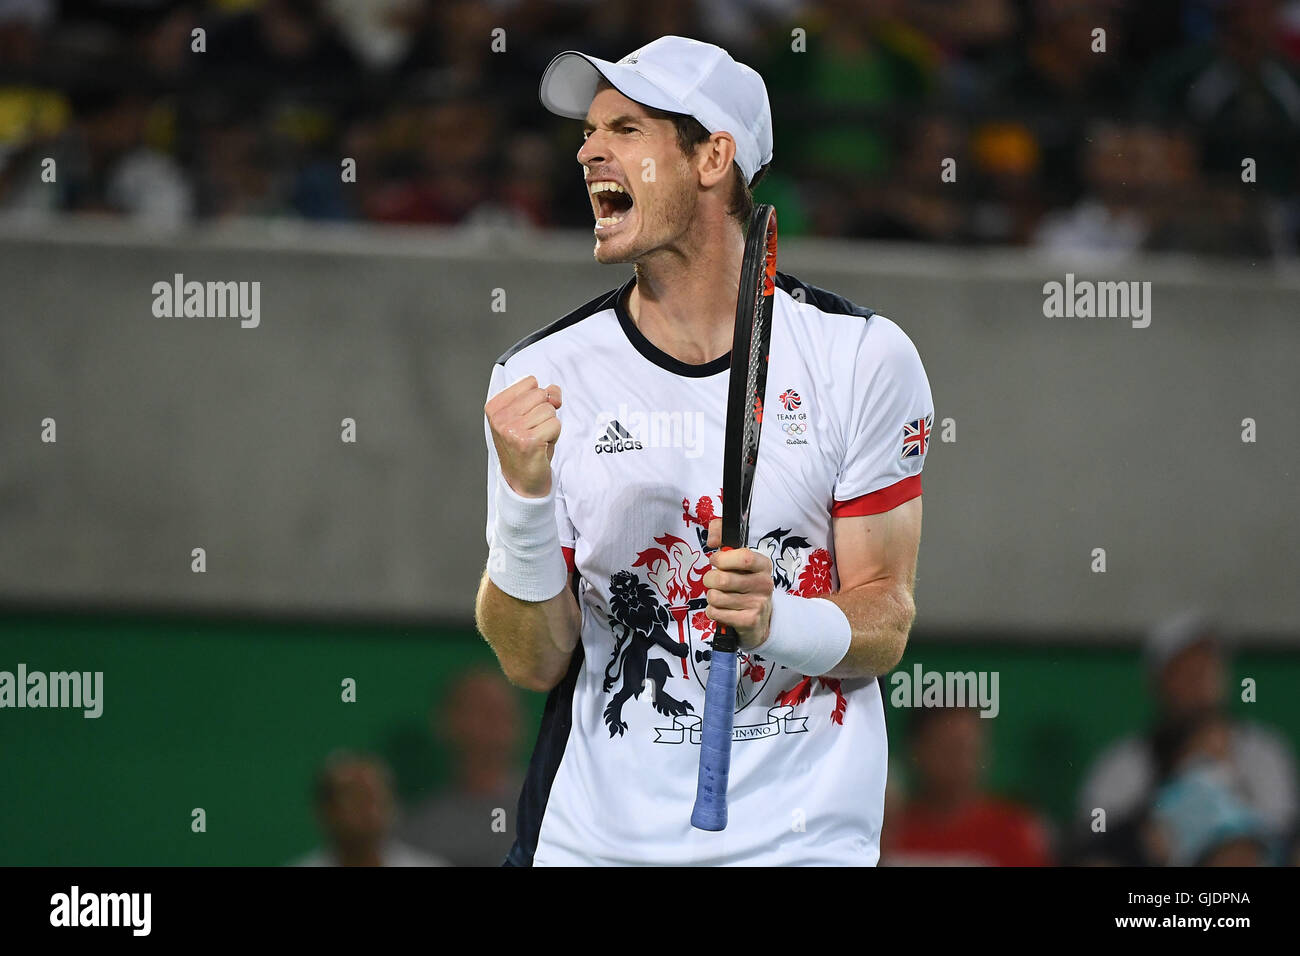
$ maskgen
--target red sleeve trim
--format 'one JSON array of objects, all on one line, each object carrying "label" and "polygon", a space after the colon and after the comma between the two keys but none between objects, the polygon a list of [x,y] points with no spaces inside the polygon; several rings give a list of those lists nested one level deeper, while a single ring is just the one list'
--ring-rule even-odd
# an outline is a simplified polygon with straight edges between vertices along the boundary
[{"label": "red sleeve trim", "polygon": [[564,558],[568,570],[571,574],[575,569],[575,548],[565,547],[562,546],[562,550]]},{"label": "red sleeve trim", "polygon": [[884,513],[922,494],[921,475],[917,474],[903,479],[883,489],[845,501],[834,501],[831,510],[832,517],[865,516]]}]

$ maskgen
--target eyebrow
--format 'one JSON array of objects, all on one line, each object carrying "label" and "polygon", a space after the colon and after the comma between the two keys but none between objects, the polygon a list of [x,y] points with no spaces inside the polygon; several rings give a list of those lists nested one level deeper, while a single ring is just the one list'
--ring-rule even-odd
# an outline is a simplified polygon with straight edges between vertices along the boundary
[{"label": "eyebrow", "polygon": [[[612,128],[624,125],[644,122],[644,118],[629,114],[624,114],[615,117],[608,121],[606,125]],[[593,131],[598,127],[589,120],[585,120],[583,126],[584,131]]]}]

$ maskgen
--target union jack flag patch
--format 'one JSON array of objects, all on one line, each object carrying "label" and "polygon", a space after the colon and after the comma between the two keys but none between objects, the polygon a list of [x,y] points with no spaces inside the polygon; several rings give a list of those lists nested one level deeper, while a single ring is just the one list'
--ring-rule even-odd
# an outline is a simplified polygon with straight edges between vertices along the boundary
[{"label": "union jack flag patch", "polygon": [[901,458],[905,459],[923,456],[927,450],[932,428],[932,415],[929,415],[907,423],[903,426],[903,438]]}]

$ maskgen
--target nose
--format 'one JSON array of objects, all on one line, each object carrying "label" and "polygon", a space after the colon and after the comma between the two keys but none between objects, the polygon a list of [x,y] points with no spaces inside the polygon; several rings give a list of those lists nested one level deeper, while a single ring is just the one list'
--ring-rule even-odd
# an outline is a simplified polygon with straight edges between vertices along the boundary
[{"label": "nose", "polygon": [[602,133],[598,130],[592,132],[584,141],[577,153],[577,161],[584,166],[589,166],[603,162],[608,158],[603,145]]}]

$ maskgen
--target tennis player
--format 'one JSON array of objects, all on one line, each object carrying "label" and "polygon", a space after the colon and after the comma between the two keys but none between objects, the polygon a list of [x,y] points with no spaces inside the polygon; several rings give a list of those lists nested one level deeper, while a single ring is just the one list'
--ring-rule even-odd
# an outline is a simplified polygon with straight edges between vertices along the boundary
[{"label": "tennis player", "polygon": [[[513,683],[550,694],[517,811],[517,838],[505,865],[874,865],[878,859],[888,752],[879,677],[899,663],[914,616],[913,591],[921,526],[921,474],[934,417],[929,383],[913,343],[889,318],[778,272],[764,419],[747,548],[716,551],[731,343],[751,190],[772,159],[770,107],[762,77],[714,45],[667,35],[614,63],[571,51],[554,58],[541,79],[540,96],[547,109],[585,122],[580,161],[593,211],[596,260],[635,266],[627,281],[508,348],[492,370],[485,419],[489,558],[476,603],[477,623]],[[735,628],[741,640],[727,829],[713,834],[691,827],[711,635],[719,622]]]}]

